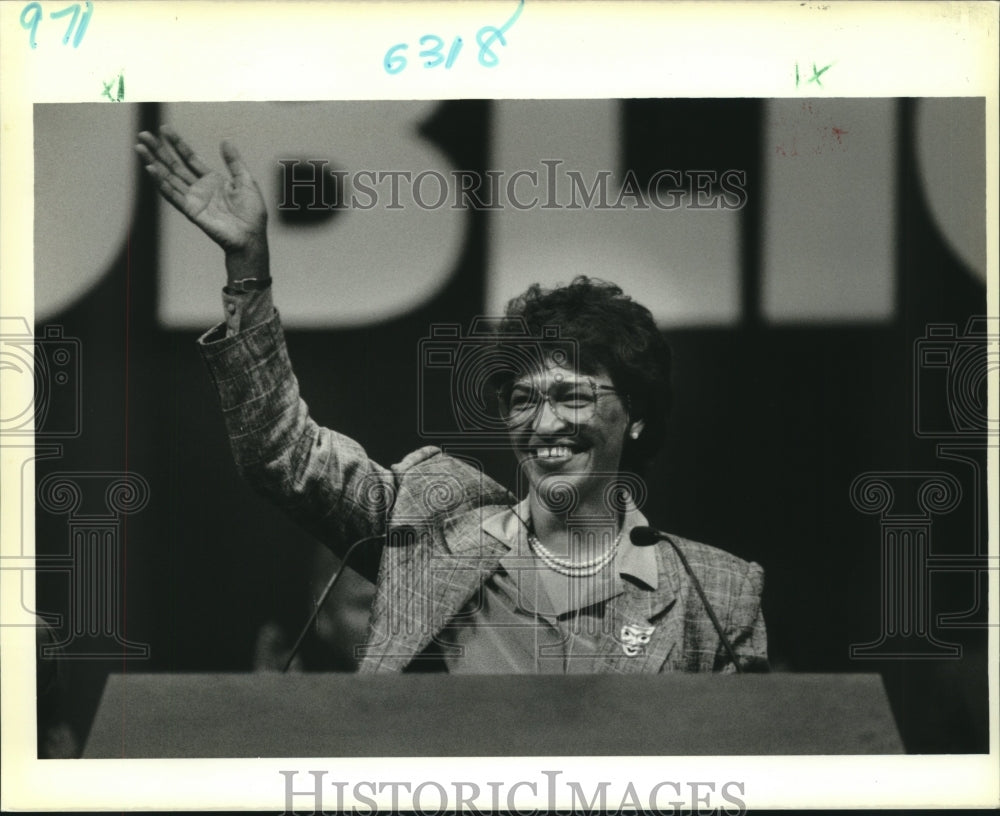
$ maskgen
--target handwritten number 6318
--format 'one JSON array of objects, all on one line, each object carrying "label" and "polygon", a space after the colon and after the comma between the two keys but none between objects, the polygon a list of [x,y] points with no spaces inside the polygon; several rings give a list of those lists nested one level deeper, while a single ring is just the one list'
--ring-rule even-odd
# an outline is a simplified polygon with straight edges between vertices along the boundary
[{"label": "handwritten number 6318", "polygon": [[[70,16],[70,21],[62,40],[63,45],[69,44],[72,36],[72,43],[74,48],[78,47],[86,31],[93,12],[93,4],[87,0],[82,18],[80,14],[81,4],[76,3],[49,14],[50,18],[54,20]],[[43,17],[42,5],[38,2],[32,2],[25,6],[20,15],[20,23],[23,28],[29,31],[29,42],[32,49],[37,48],[36,36],[39,24]]]},{"label": "handwritten number 6318", "polygon": [[[419,45],[423,48],[417,53],[425,68],[433,68],[443,64],[445,69],[451,68],[463,46],[462,37],[454,37],[446,54],[444,50],[446,40],[434,34],[426,34],[419,39]],[[477,31],[476,40],[479,46],[478,62],[484,67],[491,68],[499,64],[499,57],[491,50],[495,44],[506,45],[505,33],[519,17],[525,1],[520,0],[517,8],[508,20],[501,26],[483,26]],[[407,59],[403,52],[409,49],[408,43],[399,43],[389,48],[384,57],[383,64],[387,74],[398,74],[407,67]]]}]

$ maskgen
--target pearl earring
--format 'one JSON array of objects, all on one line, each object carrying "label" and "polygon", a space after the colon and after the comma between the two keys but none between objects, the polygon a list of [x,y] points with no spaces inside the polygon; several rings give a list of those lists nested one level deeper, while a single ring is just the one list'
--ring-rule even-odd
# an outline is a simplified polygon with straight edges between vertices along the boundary
[{"label": "pearl earring", "polygon": [[636,439],[639,437],[639,433],[641,433],[637,430],[632,430],[631,434],[630,434],[632,439]]}]

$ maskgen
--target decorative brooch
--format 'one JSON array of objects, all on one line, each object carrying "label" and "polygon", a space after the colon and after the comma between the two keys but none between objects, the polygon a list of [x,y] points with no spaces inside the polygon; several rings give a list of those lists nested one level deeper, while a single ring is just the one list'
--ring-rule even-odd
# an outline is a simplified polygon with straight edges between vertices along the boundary
[{"label": "decorative brooch", "polygon": [[650,637],[655,630],[655,626],[644,626],[625,624],[621,630],[621,641],[624,652],[626,656],[633,657],[642,653],[646,644],[650,641]]}]

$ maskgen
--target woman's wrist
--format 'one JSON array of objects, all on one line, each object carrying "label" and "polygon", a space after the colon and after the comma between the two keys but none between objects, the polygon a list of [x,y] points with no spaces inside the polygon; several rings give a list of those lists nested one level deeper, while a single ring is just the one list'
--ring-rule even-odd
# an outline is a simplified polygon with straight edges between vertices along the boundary
[{"label": "woman's wrist", "polygon": [[266,236],[251,240],[245,247],[237,249],[226,249],[225,259],[227,276],[227,285],[233,285],[240,281],[246,282],[256,280],[262,283],[270,279],[268,246]]}]

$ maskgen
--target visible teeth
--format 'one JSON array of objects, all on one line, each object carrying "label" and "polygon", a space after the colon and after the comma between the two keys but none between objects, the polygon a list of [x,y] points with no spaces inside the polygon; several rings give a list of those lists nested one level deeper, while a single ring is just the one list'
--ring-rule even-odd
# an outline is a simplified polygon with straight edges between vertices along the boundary
[{"label": "visible teeth", "polygon": [[536,454],[538,458],[556,458],[570,455],[570,449],[565,446],[554,446],[552,447],[546,447],[538,448]]}]

